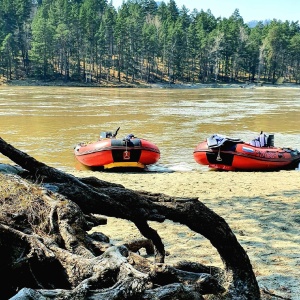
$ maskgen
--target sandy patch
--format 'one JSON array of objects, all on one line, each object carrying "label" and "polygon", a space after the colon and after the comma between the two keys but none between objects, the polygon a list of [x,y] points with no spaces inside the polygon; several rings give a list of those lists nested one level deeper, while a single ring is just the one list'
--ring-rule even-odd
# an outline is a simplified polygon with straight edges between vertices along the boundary
[{"label": "sandy patch", "polygon": [[[72,174],[79,177],[88,176],[95,176],[100,179],[121,184],[130,189],[164,193],[173,196],[196,197],[207,206],[225,219],[248,254],[259,283],[260,287],[287,299],[300,300],[300,245],[299,241],[300,225],[300,171],[260,172],[230,172],[202,171],[163,173],[150,172],[146,173],[123,173],[78,171]],[[189,260],[218,266],[222,266],[218,253],[205,238],[184,226],[167,221],[163,224],[150,223],[152,227],[156,229],[162,238],[169,255],[166,259],[166,263],[171,264],[179,260]],[[139,232],[131,222],[109,217],[107,226],[101,226],[96,229],[111,237],[113,243],[117,244],[141,237]]]}]

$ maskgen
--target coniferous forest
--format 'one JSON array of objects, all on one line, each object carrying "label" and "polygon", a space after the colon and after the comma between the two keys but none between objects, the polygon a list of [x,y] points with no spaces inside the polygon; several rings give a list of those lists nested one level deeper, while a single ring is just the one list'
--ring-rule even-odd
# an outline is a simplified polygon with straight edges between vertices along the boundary
[{"label": "coniferous forest", "polygon": [[35,79],[47,81],[63,80],[67,82],[84,82],[107,83],[111,82],[146,83],[174,83],[178,82],[189,83],[236,82],[277,83],[288,82],[298,84],[300,80],[300,27],[298,22],[274,19],[267,22],[260,21],[253,27],[245,23],[237,8],[228,19],[216,17],[210,11],[196,10],[190,11],[185,7],[178,7],[175,0],[157,2],[153,0],[126,0],[117,10],[110,0],[0,0],[0,76],[8,81],[19,79]]}]

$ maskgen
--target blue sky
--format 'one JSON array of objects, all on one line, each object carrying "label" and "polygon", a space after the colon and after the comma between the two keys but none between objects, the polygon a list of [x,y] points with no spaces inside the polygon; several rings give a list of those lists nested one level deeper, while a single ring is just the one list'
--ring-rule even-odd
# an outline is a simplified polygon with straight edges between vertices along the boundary
[{"label": "blue sky", "polygon": [[[195,7],[199,12],[202,8],[206,12],[209,8],[213,15],[217,17],[227,18],[231,16],[235,9],[239,9],[240,14],[244,21],[247,22],[254,20],[258,20],[275,19],[283,21],[300,21],[300,0],[174,0],[180,9],[184,4],[191,12]],[[116,8],[120,6],[124,0],[112,0],[113,4]],[[169,2],[169,0],[164,0],[165,4]]]}]

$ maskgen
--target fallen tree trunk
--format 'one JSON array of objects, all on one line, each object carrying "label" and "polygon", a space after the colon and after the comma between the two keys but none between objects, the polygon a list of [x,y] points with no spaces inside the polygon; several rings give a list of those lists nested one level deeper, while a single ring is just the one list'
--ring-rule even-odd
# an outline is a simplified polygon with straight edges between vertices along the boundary
[{"label": "fallen tree trunk", "polygon": [[[165,263],[165,249],[161,238],[157,232],[148,225],[148,221],[162,222],[167,219],[187,226],[192,230],[206,237],[217,250],[224,264],[224,277],[217,283],[210,277],[210,285],[215,287],[210,290],[211,294],[223,292],[224,299],[260,299],[260,294],[258,286],[249,258],[224,219],[216,214],[195,198],[170,197],[166,195],[135,191],[127,189],[120,185],[114,184],[99,180],[93,177],[87,178],[77,178],[41,163],[25,153],[13,147],[0,138],[0,151],[17,164],[29,172],[31,180],[37,183],[48,183],[55,187],[57,192],[78,205],[84,215],[98,214],[126,219],[133,222],[144,237],[152,241],[155,249],[155,263],[149,271],[148,277],[141,276],[141,281],[136,285],[136,292],[144,299],[152,293],[155,293],[149,281],[153,284],[157,281],[162,285],[171,285],[169,291],[178,291],[184,295],[189,294],[189,298],[177,298],[181,299],[201,299],[199,295],[203,295],[203,288],[198,287],[199,281],[192,280],[184,283],[180,282],[179,278],[184,270],[176,273],[173,269],[169,268],[166,276],[159,276],[158,263]],[[93,241],[93,247],[86,249],[83,242],[80,252],[77,246],[78,256],[82,253],[91,260],[95,253],[89,249],[103,249]],[[76,240],[72,241],[72,233],[67,239],[68,250],[72,249],[72,244],[81,244]],[[96,282],[103,274],[99,274],[88,282]],[[80,292],[88,285],[82,281]],[[162,294],[168,290],[162,288],[156,294]],[[112,287],[112,281],[109,289],[116,291],[118,287]],[[166,277],[172,277],[171,282],[165,282]],[[72,282],[71,289],[79,282]],[[226,292],[220,285],[226,286]],[[184,275],[192,279],[192,275]],[[118,280],[119,284],[125,280]],[[61,227],[68,229],[67,225]],[[127,272],[124,278],[129,276]],[[114,299],[111,293],[110,299]],[[198,278],[203,278],[198,274]],[[129,290],[133,290],[132,285]],[[186,272],[194,272],[187,270]]]}]

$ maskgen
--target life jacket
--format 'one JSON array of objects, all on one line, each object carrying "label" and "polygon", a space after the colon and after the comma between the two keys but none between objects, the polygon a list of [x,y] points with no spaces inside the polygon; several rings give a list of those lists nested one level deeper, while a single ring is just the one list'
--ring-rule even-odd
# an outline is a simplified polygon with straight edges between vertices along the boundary
[{"label": "life jacket", "polygon": [[262,131],[261,134],[260,133],[259,138],[260,146],[263,147],[267,146],[267,137]]},{"label": "life jacket", "polygon": [[266,147],[267,145],[267,137],[262,131],[259,136],[256,138],[250,141],[250,145],[254,146],[255,147]]}]

